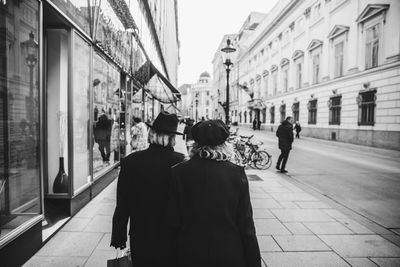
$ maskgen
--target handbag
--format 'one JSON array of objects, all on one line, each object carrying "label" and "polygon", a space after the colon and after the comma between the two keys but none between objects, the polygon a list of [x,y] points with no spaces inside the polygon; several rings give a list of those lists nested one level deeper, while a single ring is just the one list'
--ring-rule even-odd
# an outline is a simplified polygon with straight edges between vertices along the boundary
[{"label": "handbag", "polygon": [[127,250],[122,254],[122,258],[117,255],[119,254],[117,249],[117,251],[116,258],[107,260],[107,267],[133,267],[131,256],[131,254],[129,250]]}]

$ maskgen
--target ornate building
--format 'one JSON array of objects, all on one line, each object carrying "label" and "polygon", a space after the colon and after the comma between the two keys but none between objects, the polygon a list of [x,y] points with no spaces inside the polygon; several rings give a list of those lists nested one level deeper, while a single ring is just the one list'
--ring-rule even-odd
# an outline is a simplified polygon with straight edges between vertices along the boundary
[{"label": "ornate building", "polygon": [[400,149],[400,30],[398,26],[400,15],[400,1],[334,0],[319,1],[304,0],[300,1],[284,0],[279,2],[267,15],[247,40],[247,47],[239,47],[242,56],[235,62],[242,70],[238,81],[243,89],[239,94],[239,124],[249,124],[254,116],[260,117],[264,128],[273,131],[285,117],[291,116],[302,125],[304,135],[319,138],[396,149]]}]

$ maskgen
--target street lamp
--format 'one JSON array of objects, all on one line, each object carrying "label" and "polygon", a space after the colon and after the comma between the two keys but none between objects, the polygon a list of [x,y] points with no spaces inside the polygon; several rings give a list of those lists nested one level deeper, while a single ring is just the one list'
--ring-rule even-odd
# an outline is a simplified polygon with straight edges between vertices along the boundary
[{"label": "street lamp", "polygon": [[236,51],[236,49],[232,46],[231,41],[228,37],[226,47],[222,48],[221,50],[225,56],[225,60],[223,63],[224,67],[225,66],[227,77],[226,94],[225,113],[225,122],[228,126],[230,120],[229,119],[229,75],[231,68],[233,64],[231,61],[230,57],[230,53],[232,53]]},{"label": "street lamp", "polygon": [[199,94],[197,91],[195,94],[195,102],[196,108],[195,119],[197,123],[198,117],[198,105],[199,99],[198,101]]},{"label": "street lamp", "polygon": [[37,58],[38,44],[35,40],[34,37],[34,33],[31,31],[29,34],[29,38],[28,40],[21,43],[21,48],[24,55],[26,55],[25,62],[25,63],[29,68],[29,73],[30,77],[29,84],[29,97],[27,97],[26,101],[27,107],[27,111],[29,115],[29,121],[32,122],[34,121],[33,114],[35,113],[33,109],[35,108],[35,102],[33,92],[34,88],[34,84],[33,77],[34,69],[37,63]]}]

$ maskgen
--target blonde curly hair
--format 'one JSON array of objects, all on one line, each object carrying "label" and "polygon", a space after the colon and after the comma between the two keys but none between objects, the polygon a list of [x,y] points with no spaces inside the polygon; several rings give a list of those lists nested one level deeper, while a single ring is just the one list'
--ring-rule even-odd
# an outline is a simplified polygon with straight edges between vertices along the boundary
[{"label": "blonde curly hair", "polygon": [[213,146],[199,146],[196,142],[192,149],[190,157],[193,157],[197,155],[201,158],[213,160],[218,161],[229,161],[232,159],[234,152],[233,147],[230,143],[226,142],[223,142],[225,143],[219,145]]}]

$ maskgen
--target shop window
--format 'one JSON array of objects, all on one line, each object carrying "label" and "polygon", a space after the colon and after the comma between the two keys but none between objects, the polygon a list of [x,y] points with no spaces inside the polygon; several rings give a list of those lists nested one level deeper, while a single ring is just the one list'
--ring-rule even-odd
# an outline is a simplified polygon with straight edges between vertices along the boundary
[{"label": "shop window", "polygon": [[357,98],[358,106],[359,108],[358,125],[374,125],[375,123],[375,118],[376,96],[376,90],[370,90],[372,91],[360,92]]},{"label": "shop window", "polygon": [[342,96],[334,96],[330,98],[328,102],[329,112],[329,124],[332,125],[340,125],[341,109],[341,102]]},{"label": "shop window", "polygon": [[[23,233],[25,223],[37,217],[41,212],[41,197],[40,158],[39,149],[40,145],[39,108],[39,71],[40,64],[39,59],[39,3],[35,0],[25,0],[17,4],[12,1],[4,1],[0,5],[0,125],[1,132],[0,140],[0,243],[5,244],[17,228]],[[1,265],[8,265],[3,260]]]},{"label": "shop window", "polygon": [[313,100],[310,100],[308,103],[308,124],[316,124],[317,122],[317,99]]},{"label": "shop window", "polygon": [[270,109],[270,123],[273,124],[275,123],[275,108],[273,105]]},{"label": "shop window", "polygon": [[293,117],[294,122],[298,122],[299,120],[299,102],[297,102],[292,105]]},{"label": "shop window", "polygon": [[120,74],[117,68],[111,63],[102,58],[99,54],[95,53],[93,63],[94,108],[97,108],[99,113],[97,121],[94,121],[93,129],[94,133],[93,160],[93,170],[95,178],[98,177],[98,174],[107,169],[119,160],[119,97],[118,90],[120,87]]},{"label": "shop window", "polygon": [[286,118],[286,105],[284,104],[283,103],[280,107],[279,111],[280,113],[280,122],[283,122]]},{"label": "shop window", "polygon": [[73,52],[74,56],[73,81],[73,129],[73,135],[72,139],[73,145],[73,167],[74,191],[75,191],[90,182],[89,155],[89,149],[91,148],[89,134],[89,128],[90,112],[89,108],[90,96],[89,92],[90,86],[90,57],[91,47],[82,38],[75,34],[74,39]]}]

